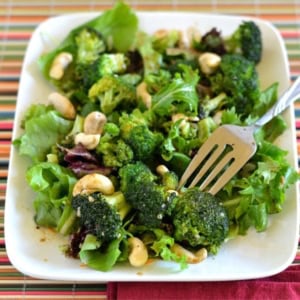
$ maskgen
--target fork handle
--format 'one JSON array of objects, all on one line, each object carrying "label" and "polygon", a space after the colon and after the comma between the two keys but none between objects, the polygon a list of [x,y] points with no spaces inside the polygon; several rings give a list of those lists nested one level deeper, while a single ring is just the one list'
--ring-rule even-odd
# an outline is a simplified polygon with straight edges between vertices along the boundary
[{"label": "fork handle", "polygon": [[300,75],[295,81],[280,97],[268,111],[253,124],[258,127],[262,126],[268,122],[273,118],[278,115],[295,101],[300,98]]}]

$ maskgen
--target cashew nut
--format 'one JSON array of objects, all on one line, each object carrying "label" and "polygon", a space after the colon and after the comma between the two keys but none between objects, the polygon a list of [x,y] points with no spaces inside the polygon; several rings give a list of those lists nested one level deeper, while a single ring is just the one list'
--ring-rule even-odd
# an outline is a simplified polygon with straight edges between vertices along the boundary
[{"label": "cashew nut", "polygon": [[175,244],[171,247],[171,251],[180,257],[185,256],[187,260],[187,263],[193,264],[198,263],[204,260],[207,256],[207,250],[204,248],[202,248],[195,253],[192,252],[186,249],[180,245],[176,243],[173,243]]},{"label": "cashew nut", "polygon": [[68,119],[74,119],[76,116],[76,111],[73,105],[70,100],[66,97],[56,92],[52,92],[48,97],[48,100],[49,104],[52,104],[56,110],[60,112],[62,116]]},{"label": "cashew nut", "polygon": [[89,134],[102,134],[104,125],[107,121],[106,115],[102,113],[97,111],[93,111],[87,115],[84,121],[84,133]]},{"label": "cashew nut", "polygon": [[146,263],[148,259],[148,252],[146,247],[142,241],[138,238],[134,237],[130,237],[128,240],[129,248],[130,246],[131,250],[128,258],[131,265],[135,267],[140,267],[146,264]]},{"label": "cashew nut", "polygon": [[67,52],[61,52],[55,57],[53,61],[49,72],[49,76],[54,79],[59,80],[63,77],[65,69],[68,67],[71,62],[72,62],[73,58],[72,54]]},{"label": "cashew nut", "polygon": [[154,37],[158,39],[162,39],[168,36],[169,31],[165,29],[160,29],[156,31],[155,31],[153,35]]},{"label": "cashew nut", "polygon": [[199,122],[199,120],[200,120],[198,116],[187,116],[182,113],[177,113],[171,116],[173,124],[174,123],[181,119],[182,120],[180,124],[180,127],[184,127],[186,125],[186,121],[195,122]]},{"label": "cashew nut", "polygon": [[202,72],[208,75],[212,74],[218,67],[219,66],[221,61],[221,57],[218,55],[214,53],[207,52],[200,55],[198,60],[201,68]]},{"label": "cashew nut", "polygon": [[147,90],[147,86],[145,82],[141,82],[137,87],[136,90],[137,98],[141,98],[143,102],[148,109],[151,107],[152,101],[152,96],[149,94]]},{"label": "cashew nut", "polygon": [[65,69],[68,67],[73,60],[73,57],[71,53],[65,52],[61,52],[55,57],[53,61],[49,72],[49,76],[54,79],[59,80],[63,77]]},{"label": "cashew nut", "polygon": [[185,117],[185,115],[181,113],[177,113],[177,114],[172,115],[172,122],[174,123],[178,121],[179,120],[181,120],[179,127],[181,128],[185,126],[187,122],[188,119],[186,115]]},{"label": "cashew nut", "polygon": [[95,149],[99,143],[101,135],[99,134],[86,134],[81,132],[75,135],[74,141],[76,145],[81,144],[86,148],[86,149],[91,150]]},{"label": "cashew nut", "polygon": [[156,168],[156,172],[161,176],[162,176],[166,173],[170,171],[169,170],[165,165],[161,164],[162,165],[158,165]]},{"label": "cashew nut", "polygon": [[114,193],[115,190],[112,181],[107,177],[101,174],[95,173],[91,174],[88,174],[79,179],[76,183],[73,189],[73,196],[74,196],[78,194],[90,194],[94,192],[100,192],[106,195],[110,195]]}]

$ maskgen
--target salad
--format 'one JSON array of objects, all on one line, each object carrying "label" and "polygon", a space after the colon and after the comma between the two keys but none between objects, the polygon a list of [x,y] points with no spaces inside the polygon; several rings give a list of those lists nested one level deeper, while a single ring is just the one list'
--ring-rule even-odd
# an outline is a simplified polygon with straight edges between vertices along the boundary
[{"label": "salad", "polygon": [[72,30],[57,48],[41,56],[38,62],[42,73],[54,89],[45,103],[30,106],[23,118],[22,127],[25,132],[13,142],[20,154],[29,157],[31,164],[26,173],[27,183],[37,193],[34,201],[35,219],[37,226],[51,228],[59,234],[70,236],[69,243],[64,248],[64,254],[80,259],[87,266],[100,271],[108,271],[117,263],[129,262],[133,267],[140,267],[155,259],[178,262],[183,270],[190,263],[198,263],[210,255],[215,255],[227,240],[246,234],[251,227],[260,233],[268,228],[268,215],[281,212],[286,189],[298,180],[298,174],[286,160],[287,152],[272,143],[286,128],[283,117],[276,117],[256,133],[257,153],[227,185],[215,196],[195,188],[177,188],[178,180],[193,156],[213,131],[222,124],[249,125],[276,101],[278,84],[274,84],[261,91],[256,67],[261,58],[262,46],[260,30],[252,20],[242,23],[231,36],[224,37],[219,29],[214,28],[200,36],[197,31],[186,33],[175,30],[160,30],[151,35],[140,31],[136,14],[124,3],[118,2],[115,6],[98,17]]}]

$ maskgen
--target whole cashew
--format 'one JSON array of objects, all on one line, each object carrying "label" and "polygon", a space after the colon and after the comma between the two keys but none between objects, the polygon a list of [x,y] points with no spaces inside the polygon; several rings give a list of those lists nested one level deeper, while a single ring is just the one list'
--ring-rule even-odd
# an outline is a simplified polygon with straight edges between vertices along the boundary
[{"label": "whole cashew", "polygon": [[170,171],[169,170],[165,165],[161,164],[156,167],[156,172],[161,176],[162,176],[166,173]]},{"label": "whole cashew", "polygon": [[91,174],[88,174],[84,176],[80,179],[78,180],[73,189],[73,196],[77,195],[78,194],[90,194],[94,192],[100,192],[106,195],[110,195],[114,193],[115,190],[112,181],[107,177],[101,174],[95,173]]},{"label": "whole cashew", "polygon": [[102,134],[104,126],[107,121],[106,115],[102,113],[97,111],[96,111],[89,113],[86,117],[84,121],[84,133],[89,134]]},{"label": "whole cashew", "polygon": [[200,55],[198,60],[201,68],[202,72],[208,75],[212,74],[218,67],[219,66],[221,61],[221,57],[218,55],[214,53],[207,52]]},{"label": "whole cashew", "polygon": [[72,54],[67,52],[61,52],[55,57],[53,61],[49,72],[49,76],[54,79],[59,80],[63,77],[65,69],[66,69],[71,62],[72,62],[73,58]]},{"label": "whole cashew", "polygon": [[148,110],[151,106],[152,102],[152,96],[148,93],[147,88],[147,84],[143,81],[137,86],[136,91],[137,98],[141,98],[147,109],[148,107]]},{"label": "whole cashew", "polygon": [[101,135],[99,134],[86,134],[81,132],[75,135],[74,141],[76,145],[81,144],[86,148],[86,149],[91,150],[95,149],[99,143]]},{"label": "whole cashew", "polygon": [[187,263],[193,264],[198,263],[204,260],[207,256],[207,250],[204,248],[202,248],[195,253],[192,252],[186,249],[180,245],[176,243],[173,243],[175,244],[171,247],[171,251],[180,257],[185,256],[187,260]]},{"label": "whole cashew", "polygon": [[182,113],[177,113],[171,116],[173,124],[174,123],[178,121],[179,120],[181,120],[179,126],[180,128],[184,128],[182,127],[186,126],[188,119],[188,117]]},{"label": "whole cashew", "polygon": [[128,240],[129,248],[130,246],[131,250],[128,258],[131,265],[135,267],[139,267],[144,266],[148,259],[148,252],[146,247],[142,241],[138,238],[134,237],[130,237]]},{"label": "whole cashew", "polygon": [[52,104],[56,110],[60,112],[62,116],[68,119],[74,119],[76,116],[76,111],[73,105],[70,100],[66,97],[56,92],[52,92],[48,97],[48,100],[49,104]]}]

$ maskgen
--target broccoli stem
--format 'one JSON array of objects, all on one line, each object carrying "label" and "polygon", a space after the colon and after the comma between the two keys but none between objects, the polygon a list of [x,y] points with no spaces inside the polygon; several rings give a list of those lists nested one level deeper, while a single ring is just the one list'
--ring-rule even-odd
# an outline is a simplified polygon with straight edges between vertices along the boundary
[{"label": "broccoli stem", "polygon": [[71,205],[66,205],[63,212],[61,217],[58,223],[57,228],[58,232],[63,235],[66,235],[71,233],[75,223],[77,217],[76,214],[75,210],[73,209]]}]

